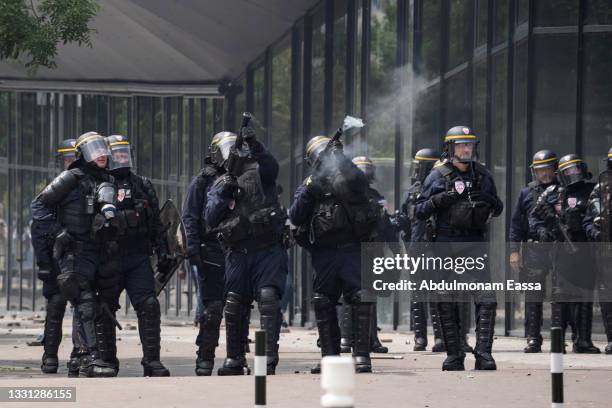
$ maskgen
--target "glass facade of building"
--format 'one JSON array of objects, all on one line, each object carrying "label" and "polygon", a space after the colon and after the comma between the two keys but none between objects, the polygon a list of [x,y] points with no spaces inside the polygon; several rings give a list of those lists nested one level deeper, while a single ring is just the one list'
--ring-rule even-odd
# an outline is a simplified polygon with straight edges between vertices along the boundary
[{"label": "glass facade of building", "polygon": [[[535,151],[547,147],[561,155],[573,152],[582,153],[595,174],[612,142],[612,84],[608,79],[612,68],[612,6],[609,1],[581,0],[556,1],[530,0],[323,0],[293,26],[292,30],[270,46],[237,79],[245,89],[228,112],[235,112],[234,127],[244,109],[255,113],[261,136],[281,163],[282,203],[289,206],[293,192],[309,171],[303,163],[304,145],[311,136],[332,133],[346,113],[363,117],[367,125],[359,134],[347,136],[345,143],[350,154],[368,154],[378,167],[377,187],[386,197],[390,211],[398,209],[409,181],[412,154],[422,147],[440,148],[445,129],[458,124],[471,125],[480,137],[480,158],[493,173],[506,211],[491,224],[491,252],[495,269],[504,274],[508,267],[505,246],[510,216],[520,190],[530,180],[529,159]],[[162,197],[181,201],[185,183],[196,172],[210,136],[223,125],[223,105],[220,100],[204,99],[13,93],[5,92],[0,95],[0,178],[2,229],[0,247],[4,302],[11,307],[32,307],[33,300],[18,295],[32,290],[33,263],[27,240],[29,217],[27,203],[53,172],[48,164],[55,142],[62,136],[93,128],[103,132],[127,132],[137,147],[138,169],[154,179]],[[294,325],[313,320],[310,304],[311,271],[308,255],[299,249],[291,250],[293,298],[288,312]],[[380,301],[379,320],[382,327],[405,327],[410,323],[407,299],[393,295]],[[522,305],[519,298],[499,299],[498,332],[522,334]],[[166,302],[168,310],[186,310],[190,296],[182,297],[180,286]]]}]

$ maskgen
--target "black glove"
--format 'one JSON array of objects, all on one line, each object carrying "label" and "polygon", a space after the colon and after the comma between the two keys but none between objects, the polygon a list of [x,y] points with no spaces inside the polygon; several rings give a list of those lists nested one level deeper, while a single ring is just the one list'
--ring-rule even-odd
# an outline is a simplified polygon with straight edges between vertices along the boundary
[{"label": "black glove", "polygon": [[170,273],[171,268],[175,265],[176,261],[176,257],[164,251],[159,251],[157,261],[157,269],[164,274]]},{"label": "black glove", "polygon": [[542,220],[547,221],[552,219],[556,217],[556,213],[554,209],[551,205],[545,204],[539,204],[541,205],[537,205],[534,211],[535,215]]},{"label": "black glove", "polygon": [[241,129],[241,135],[243,139],[246,143],[250,145],[250,143],[256,140],[256,133],[254,129],[250,126]]},{"label": "black glove", "polygon": [[446,208],[453,204],[458,198],[458,194],[455,192],[448,192],[444,192],[438,193],[432,196],[431,200],[433,204],[436,208],[441,209]]},{"label": "black glove", "polygon": [[219,187],[221,196],[225,198],[235,198],[239,188],[237,181],[235,177],[228,174],[225,174],[218,179],[216,183]]},{"label": "black glove", "polygon": [[550,232],[545,228],[540,228],[538,232],[538,238],[539,242],[553,242],[554,238]]},{"label": "black glove", "polygon": [[37,274],[38,278],[39,279],[44,282],[50,282],[53,278],[53,268],[51,264],[49,263],[38,263],[38,270]]},{"label": "black glove", "polygon": [[307,180],[305,186],[306,184],[306,189],[309,194],[315,199],[318,199],[324,195],[322,184],[320,178],[316,176],[310,176]]},{"label": "black glove", "polygon": [[489,204],[493,207],[497,207],[498,201],[495,196],[486,192],[482,191],[477,191],[479,192],[472,193],[471,195],[471,199],[485,202]]}]

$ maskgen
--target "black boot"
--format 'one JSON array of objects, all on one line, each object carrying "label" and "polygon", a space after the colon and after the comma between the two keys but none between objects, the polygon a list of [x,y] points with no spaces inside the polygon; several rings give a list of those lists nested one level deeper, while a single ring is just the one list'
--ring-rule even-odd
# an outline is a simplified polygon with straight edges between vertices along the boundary
[{"label": "black boot", "polygon": [[71,352],[69,361],[67,362],[68,376],[71,378],[79,376],[79,372],[80,362],[82,355],[81,351],[77,348],[73,348],[72,352]]},{"label": "black boot", "polygon": [[340,308],[340,321],[341,343],[341,353],[350,353],[353,345],[352,340],[353,336],[352,319],[352,310],[350,304],[344,299],[343,304]]},{"label": "black boot", "polygon": [[143,352],[143,357],[141,361],[143,368],[143,376],[147,377],[165,377],[170,376],[170,371],[160,362],[161,325],[160,306],[156,297],[147,297],[139,306],[137,312],[139,333]]},{"label": "black boot", "polygon": [[[333,355],[340,355],[340,332],[335,304],[334,304],[330,298],[323,294],[314,293],[312,302],[316,318],[322,357]],[[311,374],[319,374],[321,368],[319,363],[311,369]]]},{"label": "black boot", "polygon": [[249,374],[246,362],[245,352],[246,340],[244,330],[245,319],[248,311],[248,306],[245,299],[241,296],[233,292],[228,292],[225,306],[226,346],[227,356],[222,366],[218,370],[218,376],[228,376]]},{"label": "black boot", "polygon": [[427,346],[427,315],[424,302],[411,302],[411,315],[414,334],[414,344],[413,351],[425,351]]},{"label": "black boot", "polygon": [[435,303],[431,302],[429,303],[430,309],[430,313],[432,324],[433,331],[434,335],[434,344],[431,351],[434,352],[445,352],[446,350],[442,336],[440,325],[440,321],[439,317]]},{"label": "black boot", "polygon": [[537,353],[541,352],[542,340],[541,332],[543,312],[543,307],[541,302],[525,302],[525,335],[527,339],[527,345],[524,349],[524,353]]},{"label": "black boot", "polygon": [[601,312],[607,339],[608,343],[605,348],[605,354],[612,354],[612,302],[600,302]]},{"label": "black boot", "polygon": [[114,369],[114,375],[106,375],[109,376],[116,376],[119,370],[119,362],[117,358],[116,339],[116,327],[114,321],[114,317],[109,316],[106,312],[102,312],[96,320],[96,337],[98,354],[101,360],[105,362],[107,366]]},{"label": "black boot", "polygon": [[365,373],[372,372],[372,368],[370,356],[371,340],[371,331],[372,315],[374,307],[374,303],[362,301],[362,294],[359,292],[352,297],[351,302],[353,322],[353,355],[355,362],[355,371],[358,373]]},{"label": "black boot", "polygon": [[465,353],[461,347],[461,343],[458,319],[456,312],[456,304],[448,302],[438,302],[436,305],[440,322],[440,326],[447,354],[447,358],[443,362],[442,371],[461,371],[465,370],[464,365]]},{"label": "black boot", "polygon": [[470,328],[471,318],[471,303],[467,302],[458,302],[457,305],[457,311],[459,320],[459,324],[460,336],[462,348],[465,353],[472,353],[473,349],[468,342],[468,333]]},{"label": "black boot", "polygon": [[476,306],[476,315],[477,319],[476,326],[476,334],[477,340],[474,354],[476,359],[475,368],[477,370],[496,370],[496,364],[492,354],[492,349],[494,333],[496,310],[497,304],[494,302],[489,302],[485,303],[478,303]]},{"label": "black boot", "polygon": [[199,333],[196,339],[196,345],[198,345],[195,373],[199,376],[208,376],[212,375],[214,364],[215,350],[218,345],[218,341],[220,333],[220,327],[223,311],[223,301],[220,300],[204,301],[204,310],[201,318],[199,322]]},{"label": "black boot", "polygon": [[261,328],[266,334],[267,375],[274,375],[279,359],[278,349],[279,347],[278,343],[280,335],[280,330],[282,319],[280,309],[280,295],[275,287],[264,287],[259,292],[258,303],[260,314],[260,320]]},{"label": "black boot", "polygon": [[374,302],[373,306],[370,326],[371,334],[370,332],[371,346],[371,353],[379,353],[381,354],[388,353],[388,348],[382,345],[378,337],[377,316],[377,312],[376,305]]},{"label": "black boot", "polygon": [[58,350],[62,337],[62,324],[65,311],[66,303],[62,295],[57,294],[50,297],[47,302],[43,344],[44,348],[44,353],[42,359],[41,369],[43,373],[57,373],[59,364],[58,357]]},{"label": "black boot", "polygon": [[601,352],[599,348],[595,347],[592,342],[591,337],[593,313],[593,303],[589,302],[583,302],[575,304],[574,320],[577,330],[577,335],[573,345],[573,350],[575,353],[598,354]]}]

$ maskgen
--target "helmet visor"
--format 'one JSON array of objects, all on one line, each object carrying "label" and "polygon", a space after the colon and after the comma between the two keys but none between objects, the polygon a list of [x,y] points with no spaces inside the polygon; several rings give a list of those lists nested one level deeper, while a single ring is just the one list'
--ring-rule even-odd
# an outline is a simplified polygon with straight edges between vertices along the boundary
[{"label": "helmet visor", "polygon": [[88,141],[87,141],[79,146],[82,153],[83,157],[86,162],[92,162],[99,158],[103,156],[109,156],[109,152],[108,147],[105,140],[101,137]]},{"label": "helmet visor", "polygon": [[110,151],[111,153],[109,165],[109,170],[114,170],[124,168],[129,168],[133,167],[130,147],[128,142],[115,142],[110,144]]}]

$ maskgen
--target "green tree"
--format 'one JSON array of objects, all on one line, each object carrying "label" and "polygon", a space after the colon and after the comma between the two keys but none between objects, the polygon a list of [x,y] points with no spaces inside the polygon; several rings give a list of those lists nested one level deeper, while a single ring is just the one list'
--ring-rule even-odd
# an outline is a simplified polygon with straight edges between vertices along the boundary
[{"label": "green tree", "polygon": [[39,66],[51,68],[56,66],[54,59],[57,54],[58,45],[76,42],[79,46],[84,45],[91,46],[90,34],[94,31],[87,26],[100,8],[95,0],[0,0],[0,60],[16,60],[23,61],[31,74],[35,73]]}]

